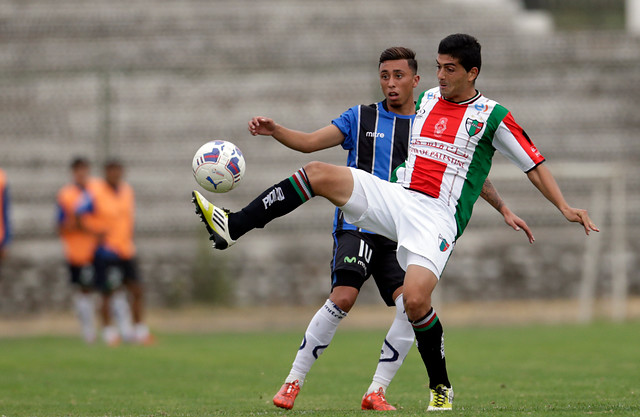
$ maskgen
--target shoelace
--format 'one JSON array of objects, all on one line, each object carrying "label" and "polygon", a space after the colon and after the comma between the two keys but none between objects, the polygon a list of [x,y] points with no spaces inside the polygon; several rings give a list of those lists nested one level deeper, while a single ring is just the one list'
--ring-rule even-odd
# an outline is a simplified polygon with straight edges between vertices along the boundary
[{"label": "shoelace", "polygon": [[386,402],[386,399],[382,388],[379,389],[379,390],[375,392],[375,395],[379,397],[382,401]]},{"label": "shoelace", "polygon": [[446,399],[446,393],[444,389],[438,388],[433,390],[435,394],[434,403],[435,407],[440,407],[444,406]]},{"label": "shoelace", "polygon": [[289,383],[287,383],[287,389],[286,394],[290,394],[294,389],[297,382],[298,382],[296,379],[296,381]]}]

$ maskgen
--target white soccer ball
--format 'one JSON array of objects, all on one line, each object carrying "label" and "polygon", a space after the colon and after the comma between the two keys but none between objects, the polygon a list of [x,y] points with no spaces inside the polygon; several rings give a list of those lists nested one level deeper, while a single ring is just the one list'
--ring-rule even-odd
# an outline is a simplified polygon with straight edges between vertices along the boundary
[{"label": "white soccer ball", "polygon": [[222,140],[215,140],[206,143],[200,147],[194,156],[192,164],[193,174],[198,184],[207,190],[216,193],[222,193],[227,192],[236,187],[244,175],[245,171],[245,161],[242,153],[239,148],[230,142]]}]

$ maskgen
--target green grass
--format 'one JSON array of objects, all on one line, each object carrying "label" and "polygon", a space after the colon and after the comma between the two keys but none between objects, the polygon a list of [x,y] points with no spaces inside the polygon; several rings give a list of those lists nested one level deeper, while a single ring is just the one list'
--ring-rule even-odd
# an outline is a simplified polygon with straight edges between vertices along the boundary
[{"label": "green grass", "polygon": [[[285,412],[272,406],[271,399],[287,373],[301,337],[301,332],[243,334],[159,335],[159,344],[151,347],[124,346],[112,349],[100,345],[88,347],[75,338],[45,337],[0,339],[0,416],[238,416],[253,415],[358,416],[378,414],[359,410],[360,399],[372,376],[384,331],[344,331],[338,331],[332,345],[312,369],[293,411]],[[640,416],[640,323],[618,324],[601,323],[587,326],[536,326],[500,328],[447,328],[447,359],[456,394],[452,416],[574,416],[597,415]],[[395,414],[403,416],[425,415],[427,397],[425,370],[414,347],[388,391],[388,401],[402,408]]]}]

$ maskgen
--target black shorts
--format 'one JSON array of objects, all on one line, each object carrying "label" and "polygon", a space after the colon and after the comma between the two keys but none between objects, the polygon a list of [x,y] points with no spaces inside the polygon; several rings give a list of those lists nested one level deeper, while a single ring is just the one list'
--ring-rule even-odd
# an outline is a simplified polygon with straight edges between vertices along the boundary
[{"label": "black shorts", "polygon": [[[369,277],[373,276],[381,296],[388,306],[394,306],[393,292],[403,285],[405,273],[398,263],[396,256],[397,243],[383,236],[355,231],[341,231],[334,233],[333,259],[331,263],[332,273],[332,289],[337,286],[349,286],[359,290]],[[340,270],[357,271],[357,275],[348,273],[348,278],[335,273]]]},{"label": "black shorts", "polygon": [[129,259],[113,258],[109,257],[103,258],[96,257],[94,261],[95,273],[95,287],[102,292],[111,292],[125,284],[139,281],[137,269],[137,263],[135,258]]},{"label": "black shorts", "polygon": [[90,288],[94,287],[95,283],[95,267],[91,264],[81,265],[76,265],[68,264],[70,275],[70,280],[71,284],[84,288]]}]

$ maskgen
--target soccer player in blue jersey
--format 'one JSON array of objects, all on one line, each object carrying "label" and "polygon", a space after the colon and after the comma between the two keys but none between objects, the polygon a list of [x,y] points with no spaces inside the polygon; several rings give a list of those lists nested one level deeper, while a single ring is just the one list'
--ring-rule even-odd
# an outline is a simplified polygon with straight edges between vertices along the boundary
[{"label": "soccer player in blue jersey", "polygon": [[[330,343],[339,324],[352,308],[363,284],[372,275],[387,306],[396,306],[396,315],[383,343],[379,362],[371,384],[362,400],[362,409],[395,410],[385,399],[385,392],[408,352],[414,339],[414,332],[405,312],[402,296],[404,273],[396,258],[396,243],[384,237],[361,229],[345,221],[341,209],[336,209],[333,228],[334,247],[331,265],[331,295],[311,320],[285,383],[273,399],[274,405],[290,410],[313,363]],[[346,111],[329,125],[314,132],[307,133],[291,130],[265,117],[255,117],[249,121],[250,134],[271,136],[289,148],[303,152],[311,152],[340,145],[348,152],[348,166],[364,170],[388,181],[393,179],[394,170],[406,160],[411,127],[415,116],[414,90],[419,82],[415,53],[408,48],[392,47],[382,52],[379,61],[379,80],[385,100],[373,104],[354,106]],[[488,180],[483,190],[483,197],[502,213],[506,222],[517,231],[520,226],[532,240],[527,224],[516,216],[503,204]]]}]

